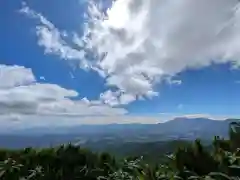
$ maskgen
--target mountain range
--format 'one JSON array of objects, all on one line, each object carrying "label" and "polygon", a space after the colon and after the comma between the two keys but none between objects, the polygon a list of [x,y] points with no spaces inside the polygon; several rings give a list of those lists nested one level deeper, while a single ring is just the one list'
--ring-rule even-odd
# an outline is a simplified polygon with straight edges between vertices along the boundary
[{"label": "mountain range", "polygon": [[151,142],[173,140],[193,140],[197,138],[208,141],[213,139],[216,135],[224,138],[228,138],[229,123],[240,120],[237,119],[215,120],[204,118],[191,118],[179,117],[164,123],[152,124],[117,124],[95,125],[82,125],[67,127],[58,127],[53,129],[41,128],[34,128],[5,133],[0,132],[0,148],[20,148],[32,146],[35,147],[41,147],[54,146],[70,142],[78,145],[101,146],[105,144],[116,144],[130,142]]}]

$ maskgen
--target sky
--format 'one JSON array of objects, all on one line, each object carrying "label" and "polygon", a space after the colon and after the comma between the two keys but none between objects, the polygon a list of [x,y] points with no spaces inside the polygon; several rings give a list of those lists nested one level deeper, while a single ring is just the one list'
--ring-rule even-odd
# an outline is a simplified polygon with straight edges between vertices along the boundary
[{"label": "sky", "polygon": [[153,0],[72,0],[68,1],[60,0],[41,0],[29,1],[11,0],[9,1],[0,1],[1,12],[0,17],[0,115],[1,127],[24,127],[39,125],[53,126],[58,125],[122,123],[155,123],[170,120],[176,116],[207,117],[214,119],[239,118],[240,94],[240,12],[238,0],[187,0],[175,1]]}]

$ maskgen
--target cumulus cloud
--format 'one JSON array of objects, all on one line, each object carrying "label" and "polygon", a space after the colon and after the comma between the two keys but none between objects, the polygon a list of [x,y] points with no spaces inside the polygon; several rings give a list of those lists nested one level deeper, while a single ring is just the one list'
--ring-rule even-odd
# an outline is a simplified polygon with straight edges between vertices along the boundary
[{"label": "cumulus cloud", "polygon": [[36,81],[34,76],[32,73],[31,69],[26,68],[21,66],[11,66],[1,65],[0,63],[0,89],[6,88],[10,88],[21,85],[26,85],[30,83],[32,83]]},{"label": "cumulus cloud", "polygon": [[114,92],[110,90],[109,90],[105,92],[100,94],[100,101],[106,104],[109,104],[111,106],[115,106],[128,104],[133,101],[135,101],[135,97],[133,95],[120,92],[121,91],[116,91]]},{"label": "cumulus cloud", "polygon": [[85,98],[78,100],[72,100],[72,98],[77,98],[79,94],[76,91],[63,88],[58,85],[54,84],[42,83],[37,83],[33,74],[31,70],[21,66],[12,66],[0,65],[0,71],[3,75],[0,78],[0,115],[33,115],[56,116],[62,116],[67,117],[74,116],[78,117],[83,116],[103,116],[122,115],[127,113],[126,109],[118,108],[113,108],[109,106],[105,105],[101,103],[92,102]]},{"label": "cumulus cloud", "polygon": [[[151,98],[159,94],[155,89],[155,85],[170,77],[189,68],[200,68],[211,65],[213,63],[223,63],[230,62],[237,68],[240,63],[240,12],[238,0],[186,0],[176,1],[154,0],[121,0],[113,1],[111,7],[106,11],[103,10],[104,0],[90,0],[88,3],[88,11],[86,15],[86,23],[83,36],[78,35],[74,37],[74,42],[79,45],[81,50],[76,50],[76,53],[68,53],[74,50],[62,40],[56,28],[48,21],[39,14],[35,13],[25,5],[21,11],[40,20],[42,25],[37,30],[40,45],[44,47],[47,52],[51,52],[59,55],[67,59],[77,58],[82,65],[83,61],[88,66],[99,73],[106,81],[108,86],[116,88],[123,94],[128,95],[124,99],[138,99],[145,97]],[[113,93],[106,92],[102,98],[111,103],[115,104],[119,102],[121,97]],[[68,54],[77,54],[80,52],[84,54],[85,60],[79,56],[71,56]],[[88,60],[86,55],[91,55],[94,59]],[[175,84],[181,84],[181,81],[175,81]],[[50,37],[51,41],[47,41],[46,37]],[[70,49],[66,51],[61,49]]]}]

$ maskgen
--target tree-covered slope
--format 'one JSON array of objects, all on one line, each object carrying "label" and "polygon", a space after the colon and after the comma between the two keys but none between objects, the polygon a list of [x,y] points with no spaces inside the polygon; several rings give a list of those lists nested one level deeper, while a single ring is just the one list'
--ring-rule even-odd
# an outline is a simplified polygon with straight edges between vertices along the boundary
[{"label": "tree-covered slope", "polygon": [[174,141],[164,144],[164,148],[159,149],[150,144],[146,144],[150,147],[152,157],[156,157],[160,154],[166,153],[170,147],[176,148],[175,152],[171,154],[166,154],[167,162],[160,159],[155,163],[146,162],[142,157],[137,157],[145,147],[139,147],[135,149],[135,154],[131,157],[121,159],[117,159],[108,153],[94,153],[88,150],[70,144],[54,148],[38,149],[28,148],[20,150],[7,150],[2,149],[0,152],[0,180],[22,180],[26,179],[41,180],[98,180],[102,179],[109,180],[155,180],[188,179],[225,180],[239,180],[240,176],[240,155],[239,132],[235,131],[231,128],[235,124],[231,124],[230,128],[230,140],[225,140],[218,137],[214,138],[211,148],[205,147],[199,140],[186,144],[181,141]]}]

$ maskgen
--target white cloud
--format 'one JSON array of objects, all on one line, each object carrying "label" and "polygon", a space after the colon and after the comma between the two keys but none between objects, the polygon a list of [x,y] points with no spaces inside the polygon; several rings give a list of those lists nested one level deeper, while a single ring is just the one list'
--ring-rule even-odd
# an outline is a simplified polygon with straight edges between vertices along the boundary
[{"label": "white cloud", "polygon": [[[159,95],[153,87],[166,78],[171,77],[189,68],[200,68],[208,66],[212,63],[221,63],[232,62],[235,68],[240,65],[240,12],[238,0],[186,0],[176,1],[154,0],[120,0],[114,1],[112,5],[104,14],[101,7],[95,0],[89,0],[89,5],[87,19],[87,23],[84,30],[84,35],[81,42],[79,36],[75,36],[74,41],[76,45],[83,46],[80,50],[74,50],[62,40],[58,31],[53,25],[39,14],[35,13],[25,5],[21,11],[40,20],[42,24],[37,30],[40,45],[44,47],[46,51],[56,54],[67,59],[77,58],[81,65],[84,61],[86,65],[100,73],[102,77],[106,78],[107,85],[117,88],[122,92],[136,99],[144,97],[153,97]],[[78,54],[80,52],[85,55],[89,54],[98,57],[93,61],[83,60]],[[110,101],[114,103],[120,99],[115,100],[112,96],[108,96]],[[180,81],[175,81],[174,84],[180,84]],[[85,53],[81,52],[84,47]],[[100,4],[105,2],[99,0]]]},{"label": "white cloud", "polygon": [[11,66],[1,65],[0,63],[0,89],[5,88],[10,88],[21,85],[26,85],[30,83],[32,83],[36,81],[34,76],[32,73],[31,69],[26,68],[21,66]]},{"label": "white cloud", "polygon": [[45,81],[46,80],[44,76],[41,76],[38,78]]},{"label": "white cloud", "polygon": [[[61,31],[56,28],[51,22],[46,19],[43,15],[32,10],[25,4],[27,3],[22,3],[22,8],[19,12],[26,15],[31,18],[39,20],[41,24],[36,26],[36,34],[38,37],[38,45],[44,47],[45,51],[45,53],[50,54],[55,54],[59,56],[63,59],[73,60],[74,59],[78,59],[78,60],[82,59],[82,64],[81,62],[82,67],[85,67],[83,59],[84,55],[85,52],[83,50],[74,48],[69,46],[64,39],[67,35],[68,34],[64,31],[61,32]],[[76,43],[78,42],[77,40],[77,36],[73,36]]]},{"label": "white cloud", "polygon": [[172,80],[170,83],[170,84],[181,85],[182,84],[182,80]]},{"label": "white cloud", "polygon": [[182,80],[178,79],[174,79],[173,77],[167,77],[164,79],[168,84],[173,85],[181,85],[182,84]]},{"label": "white cloud", "polygon": [[133,95],[124,93],[124,94],[121,95],[119,99],[120,100],[120,104],[130,104],[128,103],[132,102],[136,100],[134,96]]},{"label": "white cloud", "polygon": [[110,90],[109,90],[105,92],[100,94],[100,100],[104,103],[108,104],[112,106],[118,105],[119,104],[118,97],[119,95],[120,97],[120,93],[118,92],[114,92]]},{"label": "white cloud", "polygon": [[70,72],[69,74],[72,79],[74,79],[76,77],[73,75],[74,74]]},{"label": "white cloud", "polygon": [[[140,95],[158,95],[154,90],[154,85],[166,77],[171,77],[187,68],[198,68],[210,65],[213,62],[218,63],[222,63],[230,61],[239,63],[239,55],[240,51],[238,42],[240,37],[239,30],[240,11],[236,8],[238,5],[238,0],[210,0],[212,1],[204,0],[200,1],[196,0],[184,0],[177,2],[173,1],[153,0],[117,0],[107,12],[106,17],[98,17],[94,22],[90,21],[91,25],[85,29],[92,36],[88,40],[89,45],[100,58],[102,54],[106,55],[101,59],[96,61],[97,67],[105,72],[108,76],[107,83],[131,94]],[[181,80],[168,81],[174,84],[181,84]],[[99,14],[95,10],[93,14]]]},{"label": "white cloud", "polygon": [[127,113],[126,109],[118,108],[113,108],[109,106],[100,103],[92,102],[84,98],[80,100],[74,100],[70,99],[78,97],[78,93],[76,91],[63,88],[58,85],[44,83],[42,84],[35,82],[35,78],[31,70],[20,66],[9,66],[1,65],[0,68],[4,75],[0,77],[0,115],[29,115],[60,116],[67,117],[74,116],[78,117],[85,116],[109,116],[122,115]]},{"label": "white cloud", "polygon": [[101,101],[106,104],[109,104],[111,106],[115,106],[129,104],[131,102],[135,101],[136,99],[136,97],[130,94],[128,94],[118,91],[112,92],[114,91],[109,90],[105,92],[100,94],[100,101]]}]

